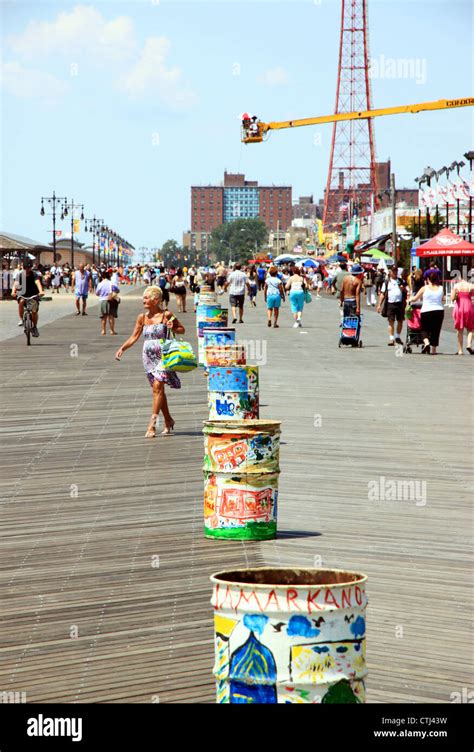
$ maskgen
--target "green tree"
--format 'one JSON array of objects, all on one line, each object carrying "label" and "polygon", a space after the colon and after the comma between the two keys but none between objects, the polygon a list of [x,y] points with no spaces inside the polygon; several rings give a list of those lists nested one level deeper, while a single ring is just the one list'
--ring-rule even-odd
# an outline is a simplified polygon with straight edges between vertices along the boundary
[{"label": "green tree", "polygon": [[175,239],[168,239],[162,246],[159,252],[159,257],[163,262],[166,267],[171,266],[178,266],[182,264],[185,253],[184,249],[179,244]]},{"label": "green tree", "polygon": [[228,263],[230,259],[243,262],[252,257],[255,252],[259,251],[266,242],[268,234],[268,231],[264,222],[258,219],[239,219],[226,223],[217,228],[212,232],[210,240],[210,251],[215,259]]}]

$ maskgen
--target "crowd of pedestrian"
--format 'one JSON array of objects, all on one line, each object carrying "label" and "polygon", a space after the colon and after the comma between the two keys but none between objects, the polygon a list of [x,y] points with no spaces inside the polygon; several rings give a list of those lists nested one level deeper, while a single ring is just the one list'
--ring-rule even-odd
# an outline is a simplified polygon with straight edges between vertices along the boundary
[{"label": "crowd of pedestrian", "polygon": [[[236,263],[230,268],[221,262],[214,266],[164,267],[156,264],[114,265],[81,263],[74,268],[69,264],[45,266],[28,262],[24,265],[39,283],[43,292],[71,294],[75,299],[76,315],[86,316],[89,295],[97,295],[100,299],[101,333],[116,334],[115,327],[120,301],[120,286],[141,284],[158,287],[162,304],[167,311],[172,295],[178,313],[186,313],[188,296],[193,295],[193,308],[197,308],[201,286],[205,284],[220,295],[228,294],[232,314],[231,323],[244,324],[244,301],[256,308],[261,298],[266,311],[267,326],[280,327],[282,304],[288,299],[291,315],[288,322],[295,328],[302,328],[304,307],[324,294],[336,296],[342,316],[360,316],[364,300],[367,308],[373,308],[387,320],[389,346],[401,345],[405,323],[413,310],[419,311],[423,353],[436,354],[444,318],[444,294],[441,272],[434,262],[425,271],[414,267],[409,271],[394,264],[389,267],[383,261],[378,265],[361,265],[359,259],[344,259],[334,265],[315,262],[300,266],[294,262],[281,265],[251,263],[246,266]],[[464,331],[467,335],[466,350],[473,355],[474,317],[474,285],[462,280],[451,291],[454,325],[458,335],[458,355],[463,354]],[[13,273],[4,269],[2,285],[4,295],[14,290],[18,293],[20,276],[24,268],[21,264]]]}]

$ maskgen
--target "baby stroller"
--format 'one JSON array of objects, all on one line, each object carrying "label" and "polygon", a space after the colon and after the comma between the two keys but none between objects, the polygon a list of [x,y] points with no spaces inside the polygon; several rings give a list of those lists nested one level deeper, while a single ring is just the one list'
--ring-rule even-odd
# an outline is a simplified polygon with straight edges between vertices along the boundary
[{"label": "baby stroller", "polygon": [[343,316],[341,324],[341,331],[338,346],[346,345],[354,347],[362,347],[362,340],[360,339],[361,327],[361,315],[352,315],[350,316]]},{"label": "baby stroller", "polygon": [[416,346],[418,347],[423,345],[423,340],[421,322],[421,316],[420,312],[422,304],[413,303],[412,306],[412,317],[407,320],[407,332],[406,341],[403,350],[404,353],[412,353],[412,346]]}]

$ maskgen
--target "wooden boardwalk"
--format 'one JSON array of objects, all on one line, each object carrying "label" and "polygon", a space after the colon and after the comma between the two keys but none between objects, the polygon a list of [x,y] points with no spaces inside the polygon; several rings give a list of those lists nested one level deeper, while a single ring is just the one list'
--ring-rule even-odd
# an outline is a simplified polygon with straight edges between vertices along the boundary
[{"label": "wooden boardwalk", "polygon": [[[470,647],[472,592],[472,360],[451,355],[398,357],[385,344],[385,324],[370,310],[366,316],[363,350],[337,349],[338,311],[332,299],[317,300],[307,308],[303,330],[290,329],[288,308],[283,309],[280,330],[266,329],[261,299],[257,310],[247,311],[240,337],[266,342],[268,364],[260,366],[262,416],[283,421],[278,540],[266,544],[205,540],[202,534],[202,420],[206,418],[206,383],[200,371],[182,376],[183,390],[169,390],[177,434],[171,438],[143,439],[150,412],[150,398],[138,343],[118,364],[112,356],[141,310],[139,289],[122,299],[117,337],[100,337],[96,311],[87,318],[68,316],[43,327],[34,347],[26,348],[23,335],[0,344],[2,394],[0,516],[0,691],[25,692],[27,702],[214,702],[212,620],[209,575],[219,569],[268,564],[295,566],[337,566],[367,573],[369,600],[367,645],[369,702],[450,702],[450,694],[471,686],[472,666]],[[426,481],[425,501],[370,501],[367,484],[381,478]],[[444,334],[441,350],[455,352],[454,335]],[[183,315],[190,339],[194,340],[194,315]]]}]

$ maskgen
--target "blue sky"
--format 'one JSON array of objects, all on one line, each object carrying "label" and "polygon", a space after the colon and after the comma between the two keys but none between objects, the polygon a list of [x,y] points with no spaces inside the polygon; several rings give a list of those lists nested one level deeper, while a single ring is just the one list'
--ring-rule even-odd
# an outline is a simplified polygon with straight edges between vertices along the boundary
[{"label": "blue sky", "polygon": [[[322,196],[327,176],[332,125],[272,133],[268,143],[246,146],[240,143],[238,115],[247,109],[267,121],[331,113],[334,108],[338,57],[340,0],[207,2],[198,1],[58,3],[3,0],[2,7],[3,32],[1,228],[45,242],[51,239],[49,219],[39,215],[40,197],[55,192],[84,203],[86,216],[97,215],[136,246],[158,246],[170,237],[180,240],[190,224],[190,185],[219,183],[225,171],[242,171],[262,184],[292,184],[294,201],[300,195]],[[462,0],[398,1],[369,1],[370,55],[382,73],[372,80],[373,106],[378,107],[472,95],[472,5]],[[379,161],[390,156],[399,186],[414,187],[413,179],[429,164],[436,169],[461,158],[465,150],[473,148],[473,108],[375,119],[376,150]],[[389,59],[411,59],[415,67],[413,77],[388,78]]]}]

